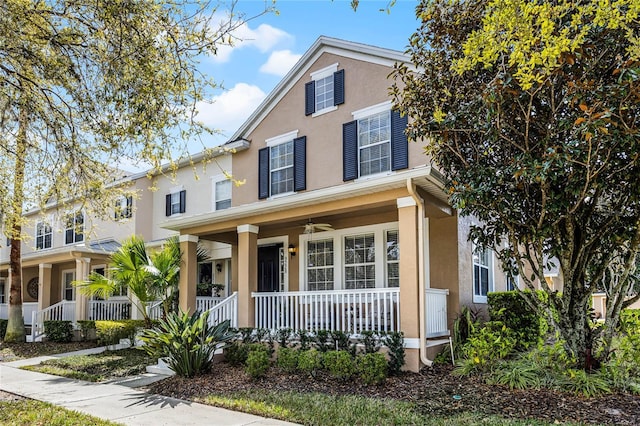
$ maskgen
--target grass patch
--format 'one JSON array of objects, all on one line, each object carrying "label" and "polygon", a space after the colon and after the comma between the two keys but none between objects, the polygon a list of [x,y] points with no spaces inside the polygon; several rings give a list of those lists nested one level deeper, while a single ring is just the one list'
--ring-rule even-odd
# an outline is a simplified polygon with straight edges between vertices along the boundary
[{"label": "grass patch", "polygon": [[115,423],[84,414],[62,408],[43,402],[28,399],[19,401],[0,401],[0,424],[14,426],[46,425],[53,426],[81,426],[88,425],[105,426],[118,425]]},{"label": "grass patch", "polygon": [[0,341],[0,362],[6,362],[35,357],[52,355],[91,348],[99,346],[96,341],[90,342],[73,342],[67,343],[45,342],[23,343],[9,343]]},{"label": "grass patch", "polygon": [[327,424],[336,425],[358,425],[381,424],[397,425],[404,424],[416,424],[437,426],[464,425],[489,425],[540,426],[554,424],[535,420],[514,420],[477,413],[462,413],[446,417],[442,417],[421,413],[413,403],[390,399],[377,399],[351,395],[337,396],[318,393],[274,392],[252,390],[251,392],[239,392],[225,396],[211,395],[198,399],[199,402],[242,412],[309,425]]},{"label": "grass patch", "polygon": [[63,358],[45,361],[38,365],[22,367],[27,370],[93,382],[99,382],[144,373],[146,366],[153,364],[158,360],[149,356],[141,350],[131,348],[114,351],[106,351],[98,354],[86,355],[76,355]]}]

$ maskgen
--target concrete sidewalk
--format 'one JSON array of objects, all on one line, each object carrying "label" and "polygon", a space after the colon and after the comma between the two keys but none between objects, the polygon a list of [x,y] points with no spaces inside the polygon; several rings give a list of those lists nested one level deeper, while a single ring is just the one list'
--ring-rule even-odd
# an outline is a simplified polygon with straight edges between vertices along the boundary
[{"label": "concrete sidewalk", "polygon": [[19,366],[39,363],[41,359],[56,358],[62,355],[17,361],[7,363],[0,363],[0,390],[37,400],[51,403],[55,405],[126,425],[261,425],[293,425],[290,423],[191,402],[148,393],[123,385],[111,383],[98,384],[19,369]]}]

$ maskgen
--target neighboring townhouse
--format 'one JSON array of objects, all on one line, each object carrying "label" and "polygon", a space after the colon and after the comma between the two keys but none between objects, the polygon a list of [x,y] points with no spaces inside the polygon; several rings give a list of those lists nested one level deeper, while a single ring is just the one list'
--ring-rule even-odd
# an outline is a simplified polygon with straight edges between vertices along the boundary
[{"label": "neighboring townhouse", "polygon": [[[109,255],[119,248],[123,240],[133,235],[141,236],[150,248],[159,246],[176,232],[160,228],[157,224],[173,217],[199,214],[229,208],[232,184],[223,173],[231,173],[231,151],[220,151],[213,159],[205,159],[201,153],[181,163],[173,175],[170,169],[149,178],[146,172],[126,176],[111,183],[123,189],[123,195],[116,198],[107,218],[100,218],[81,206],[79,202],[67,202],[63,208],[52,203],[45,211],[33,210],[26,213],[26,224],[23,228],[22,252],[23,312],[26,325],[32,325],[34,317],[41,327],[44,319],[63,319],[68,320],[137,318],[139,314],[131,305],[126,294],[115,295],[107,301],[88,298],[78,293],[71,282],[86,279],[92,271],[103,273],[107,270]],[[216,296],[224,297],[229,292],[231,251],[228,245],[204,241],[202,245],[208,252],[211,260],[194,267],[198,280],[210,286],[201,286],[199,294],[204,307],[209,307]],[[0,318],[7,318],[9,287],[9,243],[0,249]],[[244,144],[228,144],[228,150],[242,151]],[[219,291],[213,293],[211,284],[218,284]],[[36,335],[43,330],[32,330]]]},{"label": "neighboring townhouse", "polygon": [[[364,330],[403,331],[408,352],[407,367],[414,372],[429,361],[428,346],[448,342],[449,326],[463,304],[485,306],[488,291],[507,289],[507,281],[491,251],[476,251],[467,239],[470,220],[462,219],[448,203],[440,174],[424,153],[422,143],[408,143],[404,132],[408,120],[392,109],[389,76],[396,62],[408,62],[408,57],[400,52],[321,36],[234,135],[231,143],[246,141],[251,147],[232,156],[233,173],[247,184],[233,188],[230,209],[170,218],[161,226],[180,232],[187,270],[195,261],[196,241],[214,241],[231,245],[232,289],[236,292],[238,324],[242,327],[342,330],[356,335]],[[196,302],[194,274],[181,275],[180,301],[182,309],[193,309]]]}]

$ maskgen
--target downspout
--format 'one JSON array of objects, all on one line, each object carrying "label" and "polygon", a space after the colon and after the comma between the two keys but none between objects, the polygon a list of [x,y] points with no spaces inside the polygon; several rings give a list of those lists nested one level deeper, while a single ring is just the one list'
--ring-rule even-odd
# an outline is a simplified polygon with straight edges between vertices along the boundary
[{"label": "downspout", "polygon": [[418,268],[419,310],[419,352],[420,360],[425,366],[432,367],[433,361],[427,358],[426,353],[425,306],[425,294],[424,239],[424,200],[417,194],[415,186],[410,178],[406,182],[408,192],[417,204],[418,214],[418,255],[419,259]]}]

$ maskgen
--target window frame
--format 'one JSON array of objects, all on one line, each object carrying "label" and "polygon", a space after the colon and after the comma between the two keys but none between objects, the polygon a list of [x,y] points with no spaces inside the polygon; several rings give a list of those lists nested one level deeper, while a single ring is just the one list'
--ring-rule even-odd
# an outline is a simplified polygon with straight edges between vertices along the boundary
[{"label": "window frame", "polygon": [[[76,301],[76,291],[75,287],[71,283],[76,280],[76,269],[67,269],[61,271],[61,291],[62,301]],[[66,299],[68,290],[71,292],[71,299]],[[72,279],[68,282],[66,281],[66,277],[71,274]]]},{"label": "window frame", "polygon": [[[186,190],[181,186],[171,189],[165,196],[165,217],[173,217],[178,216],[186,212]],[[174,198],[177,198],[177,202],[175,202]],[[177,205],[177,210],[173,208]]]},{"label": "window frame", "polygon": [[[488,248],[482,249],[476,243],[472,243],[472,275],[473,299],[473,303],[486,304],[487,302],[487,295],[489,293],[495,291],[495,284],[493,263],[494,265],[493,256],[493,250]],[[480,293],[475,290],[481,290],[482,285],[480,282],[480,288],[476,288],[476,270],[480,273],[482,268],[487,270],[487,294],[483,294]],[[481,253],[486,254],[487,264],[485,265],[475,259],[481,260]],[[479,278],[481,279],[481,274]]]},{"label": "window frame", "polygon": [[[335,278],[335,246],[333,238],[325,238],[321,239],[315,239],[306,241],[305,246],[305,257],[306,255],[305,264],[306,264],[305,271],[305,282],[306,288],[310,291],[319,291],[334,290],[336,285]],[[311,266],[311,262],[309,250],[309,245],[314,244],[324,243],[324,250],[320,253],[314,253],[317,255],[322,254],[324,258],[324,265],[315,265]],[[309,279],[309,270],[318,271],[323,270],[325,278],[322,282],[324,288],[318,289],[317,285],[321,282],[315,279],[316,288],[311,289],[311,283]],[[330,255],[331,263],[327,264],[328,257],[326,256],[329,254],[326,249],[327,245],[330,241],[331,245],[331,250]],[[326,279],[328,269],[331,270],[331,274],[332,276],[330,281]],[[328,283],[330,282],[330,289]]]},{"label": "window frame", "polygon": [[[85,241],[84,235],[85,233],[86,216],[83,210],[76,210],[75,212],[69,213],[64,216],[64,245],[70,245],[80,243]],[[77,233],[78,225],[77,227],[78,217],[82,217],[82,225],[81,230]],[[73,222],[71,227],[69,227],[69,220],[72,216]],[[71,230],[71,240],[69,243],[68,236]]]},{"label": "window frame", "polygon": [[[313,90],[313,99],[314,111],[310,116],[315,118],[315,117],[337,110],[338,106],[335,102],[336,90],[334,76],[338,69],[339,63],[335,63],[324,68],[315,71],[310,74],[311,79],[314,83]],[[324,95],[328,92],[327,87],[330,85],[332,94],[330,102],[326,98],[324,101],[324,108],[318,110],[318,96],[319,98],[318,82],[323,81],[324,80],[331,82],[323,86],[324,89],[322,95]]]},{"label": "window frame", "polygon": [[[400,288],[400,275],[399,270],[400,254],[399,229],[389,230],[384,231],[385,242],[385,265],[386,279],[387,287],[392,288]],[[390,259],[389,254],[389,234],[393,232],[396,234],[395,243],[395,247],[397,250],[397,259]],[[393,269],[397,269],[397,277],[393,277],[394,280],[397,280],[397,285],[391,286],[390,283],[390,275],[391,270],[390,265],[398,265]]]},{"label": "window frame", "polygon": [[4,304],[7,303],[6,292],[6,279],[3,277],[1,277],[0,280],[0,304]]},{"label": "window frame", "polygon": [[[51,249],[53,246],[53,229],[49,222],[45,220],[40,220],[36,222],[35,233],[35,246],[36,250],[42,250]],[[45,227],[45,230],[40,236],[39,233],[41,225]],[[46,245],[47,237],[49,235],[49,246]],[[39,239],[41,239],[42,245],[39,244]],[[48,228],[48,233],[46,231],[47,226]]]},{"label": "window frame", "polygon": [[344,264],[345,266],[344,249],[344,237],[365,234],[374,234],[375,259],[375,288],[387,288],[394,289],[398,287],[389,287],[387,280],[387,268],[385,242],[386,231],[399,231],[399,226],[397,221],[370,225],[361,226],[330,231],[315,232],[311,234],[301,234],[299,238],[299,278],[300,288],[305,291],[309,291],[307,276],[307,262],[308,256],[307,252],[308,248],[307,243],[309,241],[332,239],[333,243],[334,257],[333,261],[334,277],[334,290],[347,290],[346,286]]},{"label": "window frame", "polygon": [[119,221],[124,220],[132,218],[133,212],[133,195],[121,195],[115,200],[114,213],[114,220]]},{"label": "window frame", "polygon": [[[225,210],[231,208],[232,196],[232,181],[224,175],[220,175],[212,177],[212,210],[214,211]],[[230,185],[228,190],[229,194],[229,198],[218,199],[218,184],[223,184]],[[218,207],[218,203],[227,202],[228,200],[228,206],[223,208]]]}]

